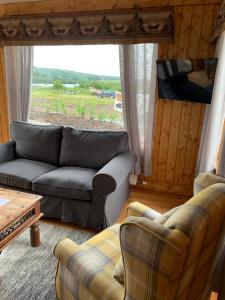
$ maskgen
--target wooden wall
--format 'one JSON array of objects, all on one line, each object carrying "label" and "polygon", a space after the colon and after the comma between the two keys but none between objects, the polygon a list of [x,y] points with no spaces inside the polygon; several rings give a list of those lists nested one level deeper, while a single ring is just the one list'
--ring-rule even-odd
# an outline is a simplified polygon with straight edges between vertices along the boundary
[{"label": "wooden wall", "polygon": [[[195,170],[201,134],[205,108],[205,104],[201,104],[185,102],[157,99],[155,111],[153,147],[153,153],[152,157],[153,165],[152,176],[146,179],[148,187],[158,190],[164,190],[184,194],[191,194],[195,175]],[[215,48],[208,43],[213,20],[215,14],[218,8],[217,4],[197,5],[175,6],[176,22],[176,35],[174,44],[164,44],[160,45],[160,58],[203,58],[214,57]]]},{"label": "wooden wall", "polygon": [[8,127],[8,115],[7,102],[6,83],[5,75],[4,56],[4,50],[1,46],[0,49],[0,143],[3,143],[7,141],[9,136]]},{"label": "wooden wall", "polygon": [[[158,98],[156,104],[154,126],[153,151],[152,159],[153,165],[153,175],[146,179],[148,187],[158,190],[164,190],[187,195],[192,193],[193,182],[195,175],[195,170],[202,128],[206,104],[200,104],[185,102],[166,100],[162,100]],[[188,5],[175,7],[176,35],[174,44],[160,44],[160,58],[205,58],[214,57],[215,51],[214,46],[209,46],[209,41],[213,19],[218,9],[218,4],[212,4],[208,5]]]},{"label": "wooden wall", "polygon": [[[205,105],[183,102],[167,100],[162,100],[157,98],[155,110],[154,126],[153,149],[152,159],[153,163],[153,170],[152,175],[144,180],[148,183],[143,187],[163,191],[170,191],[174,193],[189,195],[192,193],[192,188],[195,172],[195,168],[201,133],[205,109]],[[214,57],[214,47],[209,45],[209,40],[213,19],[221,0],[114,0],[109,0],[105,1],[99,0],[48,0],[28,3],[6,4],[0,5],[0,16],[24,14],[33,14],[89,10],[130,8],[135,6],[139,7],[162,6],[171,5],[175,7],[175,22],[176,30],[175,43],[171,44],[160,44],[160,58],[203,58]],[[4,141],[7,137],[8,132],[7,125],[7,112],[3,62],[3,52],[0,48],[0,138],[0,142]]]},{"label": "wooden wall", "polygon": [[201,5],[216,4],[221,3],[222,0],[108,0],[106,1],[98,0],[44,0],[43,1],[31,2],[4,4],[0,4],[0,15],[15,15],[32,14],[61,12],[78,11],[103,10],[123,9],[135,7],[145,7],[168,6],[185,6],[203,4]]}]

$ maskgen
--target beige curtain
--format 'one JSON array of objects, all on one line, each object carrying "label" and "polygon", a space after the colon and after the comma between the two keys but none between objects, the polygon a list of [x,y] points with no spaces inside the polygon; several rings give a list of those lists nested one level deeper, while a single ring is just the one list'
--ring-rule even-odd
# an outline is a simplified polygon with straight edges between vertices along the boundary
[{"label": "beige curtain", "polygon": [[218,64],[214,86],[212,102],[207,108],[204,122],[200,148],[199,152],[197,168],[197,173],[202,172],[210,172],[215,169],[218,150],[220,144],[223,127],[224,123],[225,113],[225,33],[224,31],[220,39],[218,52],[219,52]]},{"label": "beige curtain", "polygon": [[14,47],[4,47],[5,61],[6,74],[7,86],[8,102],[9,112],[9,121],[28,121],[29,115],[31,95],[32,81],[33,55],[33,47],[23,46],[18,46]]},{"label": "beige curtain", "polygon": [[218,155],[216,163],[216,173],[221,176],[225,177],[225,122],[224,125],[222,133],[220,145],[218,153]]},{"label": "beige curtain", "polygon": [[135,170],[135,175],[143,174],[148,177],[151,173],[151,159],[152,137],[155,101],[156,77],[156,61],[158,53],[158,46],[155,44],[139,44],[137,45],[126,45],[120,46],[120,62],[123,103],[123,108],[125,128],[128,131],[130,143],[130,147],[136,154],[138,158]]}]

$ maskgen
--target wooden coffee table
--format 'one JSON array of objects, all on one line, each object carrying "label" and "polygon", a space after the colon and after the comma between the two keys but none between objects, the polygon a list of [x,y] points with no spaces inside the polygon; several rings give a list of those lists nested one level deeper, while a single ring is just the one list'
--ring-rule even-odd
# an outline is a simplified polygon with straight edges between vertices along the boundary
[{"label": "wooden coffee table", "polygon": [[40,245],[40,238],[39,225],[38,221],[43,215],[40,211],[40,200],[42,197],[31,194],[5,188],[0,188],[0,252],[12,241],[30,226],[31,246],[36,247]]}]

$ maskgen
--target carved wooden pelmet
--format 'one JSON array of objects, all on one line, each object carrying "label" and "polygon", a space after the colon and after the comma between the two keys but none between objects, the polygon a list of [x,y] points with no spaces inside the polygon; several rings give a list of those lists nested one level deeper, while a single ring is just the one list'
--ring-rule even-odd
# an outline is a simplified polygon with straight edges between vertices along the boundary
[{"label": "carved wooden pelmet", "polygon": [[75,13],[68,13],[19,16],[12,16],[0,18],[0,45],[44,45],[67,44],[76,45],[83,44],[116,44],[139,43],[153,42],[172,41],[174,37],[174,13],[172,8],[163,8],[157,9],[149,8],[147,9],[135,9],[115,11],[102,11]]}]

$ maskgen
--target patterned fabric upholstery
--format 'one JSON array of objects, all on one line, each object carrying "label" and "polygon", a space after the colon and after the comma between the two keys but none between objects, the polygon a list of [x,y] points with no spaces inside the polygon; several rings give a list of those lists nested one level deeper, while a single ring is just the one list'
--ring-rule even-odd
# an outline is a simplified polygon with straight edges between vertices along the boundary
[{"label": "patterned fabric upholstery", "polygon": [[[128,218],[129,216],[144,217],[154,221],[162,225],[166,222],[169,218],[179,207],[174,207],[176,208],[172,209],[166,213],[161,215],[161,214],[157,212],[150,208],[149,208],[142,204],[137,202],[133,202],[128,206],[127,213]],[[114,277],[120,282],[123,283],[124,281],[124,269],[122,257],[120,258],[115,267],[114,273]]]},{"label": "patterned fabric upholstery", "polygon": [[150,208],[149,208],[142,204],[138,202],[134,202],[130,204],[127,209],[127,216],[131,216],[144,217],[151,219],[153,219],[157,218],[161,216],[161,214],[157,212]]},{"label": "patterned fabric upholstery", "polygon": [[[216,184],[205,189],[183,205],[167,213],[167,217],[147,218],[146,214],[150,212],[148,208],[136,203],[129,206],[128,212],[129,217],[120,227],[116,225],[104,231],[82,245],[78,246],[69,240],[65,240],[56,247],[55,254],[59,260],[56,282],[57,298],[82,300],[95,299],[118,300],[122,299],[129,300],[208,300],[212,289],[212,279],[220,252],[225,230],[224,224],[225,220],[225,184]],[[125,285],[120,284],[113,277],[114,268],[121,255],[120,244],[125,270]],[[160,218],[163,224],[159,223]]]},{"label": "patterned fabric upholstery", "polygon": [[140,278],[144,286],[152,288],[143,290],[140,299],[181,299],[204,300],[209,298],[210,290],[210,284],[212,280],[212,264],[221,236],[224,224],[225,206],[225,184],[217,184],[207,188],[178,209],[167,221],[164,225],[160,227],[153,222],[142,218],[136,219],[122,225],[121,230],[121,246],[125,265],[127,289],[127,299],[138,299],[137,291],[137,287],[140,283]]},{"label": "patterned fabric upholstery", "polygon": [[194,194],[196,194],[207,187],[214,184],[219,183],[225,183],[225,177],[223,177],[213,173],[200,173],[196,178],[194,182]]},{"label": "patterned fabric upholstery", "polygon": [[80,246],[78,246],[67,238],[58,244],[55,250],[55,254],[59,261],[56,280],[56,289],[57,299],[63,299],[67,300],[74,299],[92,300],[97,299],[111,300],[115,299],[118,300],[123,299],[124,289],[113,276],[113,271],[118,260],[121,254],[119,239],[119,225],[117,224],[105,230]]},{"label": "patterned fabric upholstery", "polygon": [[180,206],[174,208],[167,212],[163,214],[161,214],[158,212],[138,202],[132,202],[128,207],[127,211],[127,215],[128,217],[130,216],[145,217],[149,219],[153,220],[158,223],[163,224],[167,221],[174,212],[180,208]]}]

